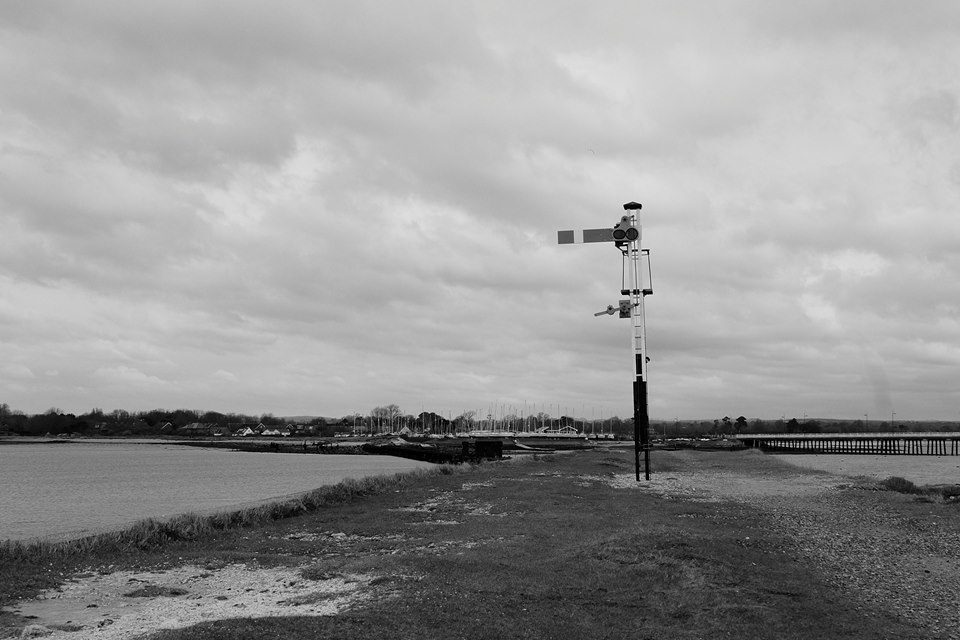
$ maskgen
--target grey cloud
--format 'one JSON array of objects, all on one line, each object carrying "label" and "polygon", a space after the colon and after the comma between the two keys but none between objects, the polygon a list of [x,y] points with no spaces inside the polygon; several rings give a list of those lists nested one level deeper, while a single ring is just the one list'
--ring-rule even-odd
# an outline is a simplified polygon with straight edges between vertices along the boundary
[{"label": "grey cloud", "polygon": [[915,43],[917,39],[934,35],[954,34],[960,23],[960,12],[954,3],[939,0],[913,7],[894,0],[857,0],[840,4],[822,0],[817,0],[803,5],[777,5],[761,2],[750,2],[751,8],[760,26],[773,29],[782,37],[793,38],[809,38],[817,40],[828,38],[879,37],[903,44]]},{"label": "grey cloud", "polygon": [[[0,267],[8,298],[0,324],[4,361],[33,372],[59,370],[32,391],[11,371],[0,371],[0,381],[17,391],[10,404],[41,410],[52,404],[183,405],[235,410],[343,413],[388,401],[461,409],[494,401],[548,403],[560,398],[629,413],[628,323],[591,314],[619,297],[620,257],[611,247],[556,247],[556,230],[612,225],[626,200],[642,200],[645,244],[653,249],[656,294],[648,302],[653,408],[662,415],[722,415],[736,410],[767,416],[801,410],[856,414],[877,403],[861,363],[880,352],[895,406],[922,381],[941,392],[898,412],[946,412],[952,393],[955,280],[956,74],[949,73],[951,8],[862,4],[677,6],[658,3],[412,3],[402,11],[379,3],[115,3],[92,9],[65,3],[10,3],[0,8],[4,49],[0,166],[0,229],[8,243]],[[76,319],[55,311],[73,305]]]}]

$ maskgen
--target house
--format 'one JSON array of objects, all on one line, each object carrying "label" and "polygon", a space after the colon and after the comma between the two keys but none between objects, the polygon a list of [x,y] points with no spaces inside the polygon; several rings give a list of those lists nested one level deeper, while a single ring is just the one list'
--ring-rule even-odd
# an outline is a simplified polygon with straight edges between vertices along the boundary
[{"label": "house", "polygon": [[246,426],[236,431],[232,434],[236,437],[246,437],[255,436],[258,434],[251,427]]},{"label": "house", "polygon": [[179,427],[176,431],[176,435],[191,436],[207,436],[211,435],[211,432],[214,425],[196,422]]},{"label": "house", "polygon": [[264,429],[260,435],[265,436],[282,436],[280,429]]}]

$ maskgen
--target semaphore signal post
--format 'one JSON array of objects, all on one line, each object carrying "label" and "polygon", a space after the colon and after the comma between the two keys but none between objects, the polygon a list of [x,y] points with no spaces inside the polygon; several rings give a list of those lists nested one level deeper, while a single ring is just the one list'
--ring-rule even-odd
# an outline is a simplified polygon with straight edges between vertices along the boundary
[{"label": "semaphore signal post", "polygon": [[[626,214],[613,227],[593,229],[558,231],[558,244],[572,244],[602,242],[613,242],[622,254],[624,277],[622,277],[620,295],[628,297],[619,300],[618,306],[609,305],[605,311],[597,312],[595,316],[618,314],[620,318],[631,319],[632,331],[631,339],[634,362],[634,380],[633,384],[636,481],[640,481],[640,453],[643,452],[646,481],[650,479],[650,453],[647,387],[647,367],[644,298],[653,293],[648,250],[640,247],[642,229],[637,220],[637,212],[643,207],[640,203],[630,202],[623,205]],[[646,256],[646,287],[644,281],[642,263]]]}]

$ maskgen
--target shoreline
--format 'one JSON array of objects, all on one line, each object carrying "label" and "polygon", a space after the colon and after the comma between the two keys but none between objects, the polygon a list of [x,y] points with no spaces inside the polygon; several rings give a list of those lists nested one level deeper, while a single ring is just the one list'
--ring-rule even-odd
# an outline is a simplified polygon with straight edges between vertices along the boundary
[{"label": "shoreline", "polygon": [[166,540],[193,539],[200,537],[202,531],[207,533],[289,517],[348,500],[357,495],[368,495],[389,486],[402,485],[405,477],[450,472],[439,465],[433,467],[413,469],[392,474],[355,477],[311,489],[218,508],[190,510],[168,516],[140,518],[116,527],[107,525],[99,529],[80,533],[51,534],[50,536],[0,540],[0,555],[63,555],[75,553],[86,553],[104,546],[112,547],[132,544],[141,549],[161,544]]},{"label": "shoreline", "polygon": [[161,445],[85,444],[15,447],[0,452],[3,483],[10,483],[0,500],[0,510],[5,511],[0,538],[24,541],[71,539],[128,528],[140,520],[173,518],[188,513],[210,514],[256,507],[333,485],[345,479],[394,473],[433,466],[422,462],[393,458],[364,456],[320,458],[259,455],[255,453]]}]

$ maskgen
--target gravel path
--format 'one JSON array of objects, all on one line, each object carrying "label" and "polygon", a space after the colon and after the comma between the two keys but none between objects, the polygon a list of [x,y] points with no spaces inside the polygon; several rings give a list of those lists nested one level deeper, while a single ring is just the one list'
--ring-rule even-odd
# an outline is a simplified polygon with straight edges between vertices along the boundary
[{"label": "gravel path", "polygon": [[648,483],[636,483],[632,474],[615,478],[614,485],[658,493],[666,498],[700,501],[734,501],[758,509],[768,520],[772,528],[794,543],[793,554],[817,568],[826,582],[839,588],[866,606],[879,606],[930,631],[934,636],[960,640],[960,509],[955,505],[934,503],[922,505],[912,496],[869,490],[852,478],[804,471],[774,470],[752,474],[715,469],[664,473]]}]

